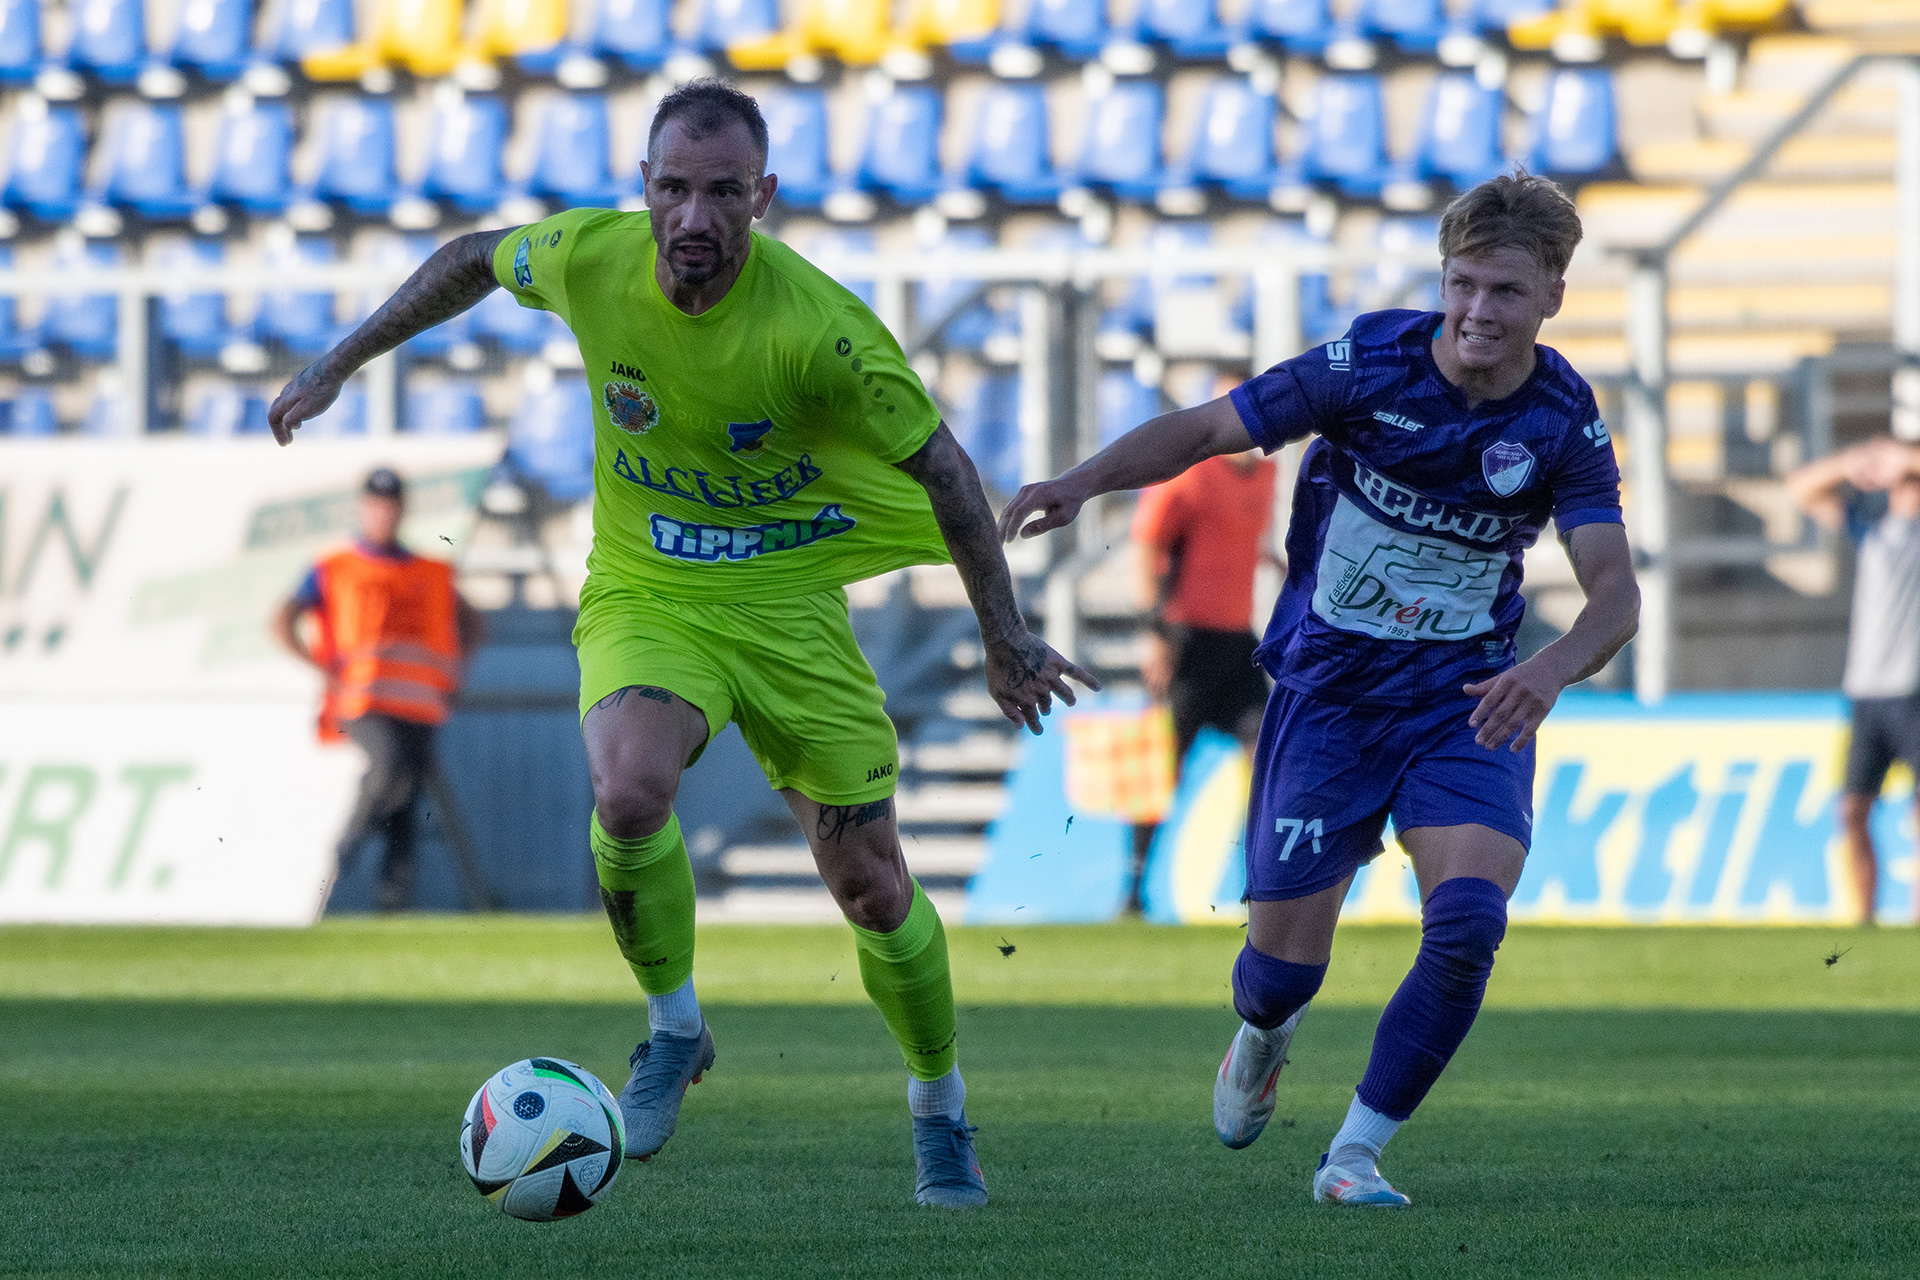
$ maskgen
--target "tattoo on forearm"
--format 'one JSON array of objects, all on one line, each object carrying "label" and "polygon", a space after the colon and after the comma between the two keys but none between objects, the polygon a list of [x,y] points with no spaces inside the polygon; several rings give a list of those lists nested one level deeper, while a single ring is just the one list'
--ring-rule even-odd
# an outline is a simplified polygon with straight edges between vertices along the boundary
[{"label": "tattoo on forearm", "polygon": [[651,686],[627,686],[613,692],[597,701],[593,709],[598,710],[619,707],[629,695],[635,696],[663,704],[669,704],[674,696],[667,690]]},{"label": "tattoo on forearm", "polygon": [[993,516],[972,462],[943,425],[923,449],[899,465],[925,488],[937,523],[979,619],[985,638],[990,629],[1002,637],[1024,629]]},{"label": "tattoo on forearm", "polygon": [[867,826],[874,822],[890,819],[893,809],[893,800],[889,798],[854,806],[825,805],[821,807],[816,822],[816,836],[823,841],[839,842],[849,827],[858,828]]},{"label": "tattoo on forearm", "polygon": [[475,305],[496,287],[491,260],[494,249],[513,229],[463,235],[438,249],[383,305],[336,348],[333,356],[357,367]]}]

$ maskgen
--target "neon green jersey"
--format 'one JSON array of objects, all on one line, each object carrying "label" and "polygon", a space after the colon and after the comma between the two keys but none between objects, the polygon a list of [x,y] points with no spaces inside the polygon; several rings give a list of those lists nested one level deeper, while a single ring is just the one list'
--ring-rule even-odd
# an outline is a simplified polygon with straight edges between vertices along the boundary
[{"label": "neon green jersey", "polygon": [[940,424],[939,412],[886,327],[852,294],[779,242],[754,233],[747,262],[728,294],[708,312],[691,317],[672,305],[657,284],[650,214],[579,208],[513,232],[495,250],[494,275],[525,306],[555,312],[578,338],[595,406],[595,492],[589,572],[675,598],[727,603],[837,587],[905,565],[949,559],[923,488],[893,465],[918,451]]}]

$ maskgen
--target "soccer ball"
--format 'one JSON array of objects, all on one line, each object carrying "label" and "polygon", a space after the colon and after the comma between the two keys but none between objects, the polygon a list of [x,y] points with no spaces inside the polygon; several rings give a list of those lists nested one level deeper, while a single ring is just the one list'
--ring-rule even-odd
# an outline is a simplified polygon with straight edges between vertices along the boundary
[{"label": "soccer ball", "polygon": [[577,1064],[554,1058],[538,1057],[514,1063],[491,1077],[474,1095],[466,1111],[460,1135],[460,1154],[465,1171],[486,1200],[508,1215],[530,1221],[549,1221],[585,1212],[613,1185],[622,1161],[625,1125],[615,1098],[597,1078]]}]

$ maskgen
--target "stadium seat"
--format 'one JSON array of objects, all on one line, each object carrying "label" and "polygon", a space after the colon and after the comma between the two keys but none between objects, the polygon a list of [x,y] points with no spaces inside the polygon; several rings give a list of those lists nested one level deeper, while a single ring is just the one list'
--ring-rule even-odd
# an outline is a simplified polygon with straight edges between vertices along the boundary
[{"label": "stadium seat", "polygon": [[795,209],[817,209],[833,186],[833,176],[829,168],[827,108],[824,94],[817,89],[789,88],[766,94],[760,101],[769,132],[768,170],[780,179],[776,198]]},{"label": "stadium seat", "polygon": [[780,70],[799,57],[830,55],[849,65],[862,66],[878,62],[896,42],[889,23],[891,6],[888,0],[799,0],[792,27],[729,42],[725,51],[731,64],[744,71]]},{"label": "stadium seat", "polygon": [[1512,22],[1531,18],[1554,9],[1554,0],[1470,0],[1459,12],[1464,25],[1475,31],[1505,33]]},{"label": "stadium seat", "polygon": [[1528,165],[1534,172],[1562,178],[1587,178],[1601,176],[1616,166],[1617,137],[1612,78],[1607,68],[1560,68],[1550,76],[1543,105],[1531,122]]},{"label": "stadium seat", "polygon": [[[234,337],[228,322],[226,294],[218,291],[200,292],[179,291],[160,295],[157,307],[157,324],[160,337],[188,359],[214,359]],[[197,238],[191,241],[165,243],[154,252],[152,264],[164,271],[216,266],[224,261],[223,245],[217,239]]]},{"label": "stadium seat", "polygon": [[594,0],[588,44],[591,54],[614,59],[631,71],[655,70],[664,62],[673,47],[670,0]]},{"label": "stadium seat", "polygon": [[1141,0],[1130,32],[1136,40],[1168,48],[1176,57],[1192,60],[1212,60],[1222,58],[1236,39],[1235,32],[1220,23],[1216,0]]},{"label": "stadium seat", "polygon": [[490,342],[506,353],[521,355],[537,354],[555,337],[567,337],[567,330],[552,313],[537,309],[521,307],[510,292],[499,288],[491,292],[476,306],[465,314],[472,317],[472,332],[475,339]]},{"label": "stadium seat", "polygon": [[1322,53],[1334,37],[1335,29],[1326,0],[1252,0],[1239,33],[1247,41],[1281,44],[1289,53],[1310,56]]},{"label": "stadium seat", "polygon": [[409,387],[405,396],[401,429],[413,434],[432,435],[470,434],[485,429],[484,403],[478,386],[467,379],[451,382]]},{"label": "stadium seat", "polygon": [[1082,60],[1095,57],[1110,39],[1105,0],[1029,0],[1024,35],[1029,42],[1052,50],[1069,59]]},{"label": "stadium seat", "polygon": [[428,199],[443,200],[465,215],[479,214],[497,205],[505,192],[500,159],[507,140],[507,117],[505,104],[498,98],[464,94],[449,85],[436,95],[431,123],[427,165],[422,181],[422,192]]},{"label": "stadium seat", "polygon": [[872,105],[869,112],[859,180],[865,189],[885,193],[901,205],[916,205],[931,199],[942,187],[939,154],[942,101],[938,89],[900,86]]},{"label": "stadium seat", "polygon": [[311,47],[299,61],[307,76],[317,81],[350,81],[386,64],[401,66],[418,77],[436,77],[449,73],[462,61],[461,0],[374,0],[370,38],[335,48]]},{"label": "stadium seat", "polygon": [[397,196],[393,105],[388,99],[357,95],[336,97],[325,103],[318,112],[320,160],[313,193],[316,198],[340,203],[359,216],[384,216]]},{"label": "stadium seat", "polygon": [[1150,200],[1162,184],[1161,147],[1163,100],[1160,84],[1144,80],[1127,80],[1114,84],[1111,89],[1089,101],[1085,137],[1075,177],[1084,184],[1105,189],[1125,199]]},{"label": "stadium seat", "polygon": [[1504,167],[1501,134],[1504,95],[1500,89],[1482,87],[1471,72],[1446,72],[1436,75],[1427,98],[1413,164],[1419,177],[1443,180],[1463,190],[1500,173]]},{"label": "stadium seat", "polygon": [[1379,78],[1369,73],[1332,73],[1321,76],[1314,89],[1314,115],[1306,123],[1306,145],[1303,156],[1303,173],[1307,180],[1333,184],[1343,193],[1356,199],[1376,196],[1388,175],[1385,151],[1385,123]]},{"label": "stadium seat", "polygon": [[965,171],[949,182],[949,187],[989,188],[1011,205],[1051,205],[1058,196],[1062,182],[1052,167],[1048,112],[1043,88],[1036,84],[997,84],[988,89],[978,104]]},{"label": "stadium seat", "polygon": [[[922,332],[959,307],[979,290],[979,281],[931,275],[916,280],[911,287],[915,331]],[[948,350],[979,350],[997,324],[993,310],[983,298],[953,315],[940,331],[941,344]],[[918,246],[934,270],[951,253],[978,253],[994,249],[993,234],[983,227],[947,227],[937,241]]]},{"label": "stadium seat", "polygon": [[288,171],[293,135],[291,109],[285,102],[256,101],[249,95],[235,95],[229,99],[218,129],[213,173],[208,195],[214,201],[235,206],[253,215],[276,215],[284,210],[292,197]]},{"label": "stadium seat", "polygon": [[1096,406],[1098,441],[1100,446],[1104,447],[1139,425],[1163,411],[1159,388],[1141,384],[1130,369],[1115,369],[1102,372],[1096,388]]},{"label": "stadium seat", "polygon": [[[263,342],[275,342],[296,357],[311,358],[326,350],[335,341],[341,327],[336,320],[336,295],[329,291],[286,291],[265,292],[260,295],[254,323],[254,337]],[[315,236],[294,238],[287,233],[271,238],[262,265],[269,278],[276,268],[331,263],[336,259],[330,240]]]},{"label": "stadium seat", "polygon": [[1002,5],[996,0],[908,0],[907,10],[901,24],[901,34],[909,44],[919,47],[968,47],[989,41],[999,24]]},{"label": "stadium seat", "polygon": [[541,104],[536,124],[538,141],[533,169],[527,180],[527,191],[536,196],[550,198],[571,206],[611,207],[618,204],[624,190],[611,178],[610,133],[606,99],[600,94],[563,92],[554,94]]},{"label": "stadium seat", "polygon": [[[874,231],[864,228],[819,228],[793,241],[793,248],[808,258],[874,253],[875,243]],[[852,278],[836,274],[834,278],[870,308],[876,303],[876,285],[872,279]]]},{"label": "stadium seat", "polygon": [[566,0],[476,0],[469,15],[471,30],[466,55],[484,61],[513,59],[523,71],[539,74],[550,73],[564,52],[569,31],[569,7]]},{"label": "stadium seat", "polygon": [[289,0],[279,8],[279,23],[265,45],[273,59],[286,63],[299,64],[310,55],[352,46],[355,35],[355,0]]},{"label": "stadium seat", "polygon": [[37,95],[25,94],[18,101],[11,131],[10,166],[4,190],[4,204],[46,222],[63,222],[71,217],[78,203],[85,148],[82,115],[76,108],[50,106]]},{"label": "stadium seat", "polygon": [[186,189],[183,129],[179,105],[125,100],[109,111],[98,150],[103,154],[98,185],[89,192],[90,197],[129,210],[150,221],[177,220],[189,216],[203,201]]},{"label": "stadium seat", "polygon": [[711,54],[724,53],[730,44],[752,40],[776,32],[780,25],[778,0],[697,0],[693,42],[698,50]]},{"label": "stadium seat", "polygon": [[[1353,312],[1335,307],[1331,295],[1331,280],[1324,268],[1300,272],[1297,301],[1301,340],[1308,345],[1338,337],[1350,324]],[[1274,247],[1325,244],[1325,237],[1314,237],[1296,221],[1277,219],[1260,230],[1256,243],[1270,250]],[[1237,297],[1230,319],[1231,326],[1251,339],[1255,322],[1252,283],[1249,279]]]},{"label": "stadium seat", "polygon": [[134,83],[147,59],[144,5],[141,0],[79,0],[71,7],[72,37],[67,54],[67,64],[73,69],[106,84],[119,85]]},{"label": "stadium seat", "polygon": [[[36,336],[19,328],[18,319],[17,298],[11,294],[0,295],[0,363],[14,363],[29,351],[37,349],[40,344]],[[11,247],[0,243],[0,271],[11,269],[14,261]]]},{"label": "stadium seat", "polygon": [[1167,178],[1164,190],[1180,190],[1198,186],[1217,187],[1238,200],[1265,200],[1275,180],[1274,125],[1278,107],[1274,95],[1256,90],[1246,78],[1228,75],[1216,78],[1208,86],[1197,117],[1191,145]]},{"label": "stadium seat", "polygon": [[209,387],[196,397],[185,417],[184,428],[189,435],[220,438],[240,435],[265,434],[269,431],[266,400],[262,397],[248,394],[240,385],[223,381]]},{"label": "stadium seat", "polygon": [[0,0],[0,85],[30,83],[39,70],[41,62],[40,37],[40,0]]},{"label": "stadium seat", "polygon": [[524,478],[538,482],[550,496],[565,503],[589,496],[593,487],[595,404],[587,379],[577,374],[550,375],[550,382],[540,386],[545,365],[528,370],[528,386],[509,426],[506,462]]},{"label": "stadium seat", "polygon": [[7,407],[6,431],[10,436],[26,438],[55,436],[62,433],[50,389],[39,386],[28,386],[20,389]]},{"label": "stadium seat", "polygon": [[185,0],[178,7],[176,31],[170,57],[174,65],[197,72],[204,79],[218,83],[236,79],[249,63],[254,14],[252,0]]},{"label": "stadium seat", "polygon": [[1023,463],[1019,419],[1020,379],[1017,371],[989,370],[982,374],[971,396],[957,408],[949,428],[973,461],[983,481],[1000,495],[1012,495],[1021,485]]},{"label": "stadium seat", "polygon": [[1448,16],[1442,0],[1362,0],[1358,12],[1359,26],[1367,35],[1391,40],[1402,53],[1421,56],[1433,54],[1447,28]]},{"label": "stadium seat", "polygon": [[[117,351],[118,297],[111,293],[85,295],[60,295],[48,297],[40,334],[41,341],[48,346],[64,349],[85,360],[110,360]],[[56,240],[52,266],[58,272],[101,270],[115,268],[123,261],[119,245],[108,240],[82,241],[76,236],[63,233]]]}]

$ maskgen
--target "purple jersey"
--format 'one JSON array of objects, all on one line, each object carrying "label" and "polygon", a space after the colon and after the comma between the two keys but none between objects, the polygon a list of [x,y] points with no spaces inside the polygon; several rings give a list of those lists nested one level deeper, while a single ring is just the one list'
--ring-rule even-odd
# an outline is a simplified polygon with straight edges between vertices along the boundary
[{"label": "purple jersey", "polygon": [[1521,558],[1551,515],[1562,535],[1583,524],[1622,521],[1617,462],[1590,388],[1558,353],[1537,345],[1534,372],[1514,395],[1468,408],[1464,395],[1441,375],[1430,352],[1442,315],[1401,310],[1363,314],[1344,337],[1276,366],[1232,391],[1231,399],[1255,443],[1268,451],[1313,432],[1319,435],[1302,460],[1287,543],[1289,574],[1258,655],[1279,683],[1306,695],[1357,705],[1412,706],[1458,696],[1461,686],[1514,665],[1513,638],[1523,614]]}]

